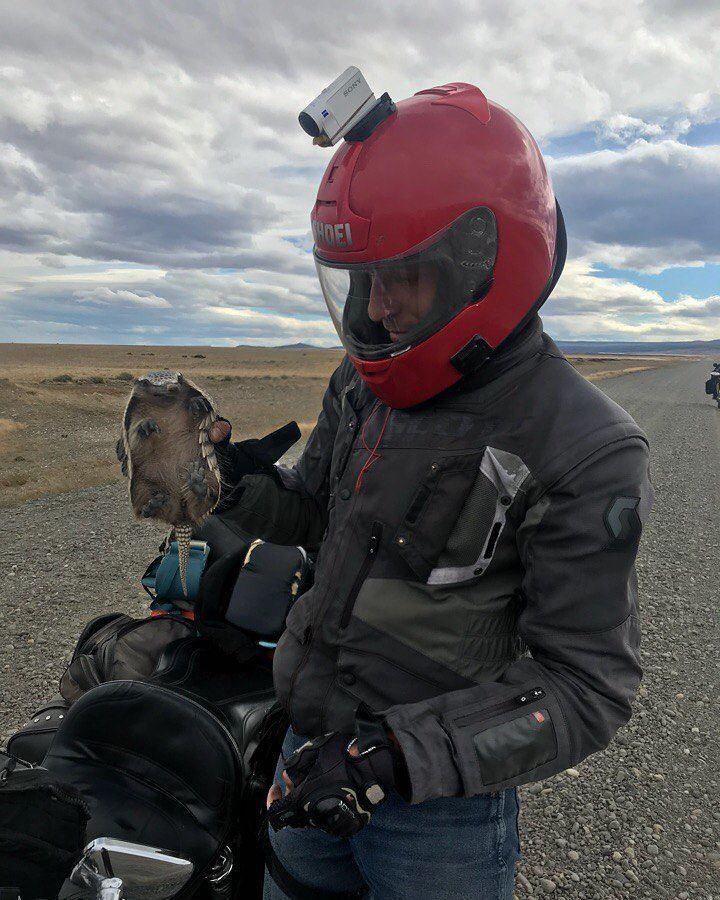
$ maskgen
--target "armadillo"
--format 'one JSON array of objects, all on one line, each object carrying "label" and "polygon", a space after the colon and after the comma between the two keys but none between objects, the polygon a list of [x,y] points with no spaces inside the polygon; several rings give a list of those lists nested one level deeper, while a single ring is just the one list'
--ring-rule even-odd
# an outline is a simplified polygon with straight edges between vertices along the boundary
[{"label": "armadillo", "polygon": [[221,492],[221,475],[214,446],[207,433],[218,417],[213,401],[202,389],[178,372],[160,371],[146,374],[136,380],[126,406],[122,422],[122,436],[117,444],[117,454],[129,483],[129,498],[136,517],[159,520],[171,526],[178,544],[179,566],[183,592],[187,595],[187,569],[192,531],[217,505]]}]

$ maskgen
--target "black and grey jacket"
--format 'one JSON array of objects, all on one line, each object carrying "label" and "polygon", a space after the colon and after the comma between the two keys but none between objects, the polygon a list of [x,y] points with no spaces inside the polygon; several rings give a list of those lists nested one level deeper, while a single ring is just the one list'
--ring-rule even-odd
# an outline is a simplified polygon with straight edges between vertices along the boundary
[{"label": "black and grey jacket", "polygon": [[313,588],[294,605],[274,659],[276,689],[297,732],[311,737],[332,730],[352,732],[355,711],[361,700],[383,714],[402,746],[410,775],[413,803],[439,796],[469,796],[548,777],[605,747],[630,714],[630,705],[641,678],[635,560],[642,527],[652,503],[646,438],[629,415],[573,369],[535,320],[515,344],[478,375],[418,408],[391,411],[372,396],[346,358],[331,378],[318,422],[296,467],[280,471],[285,487],[276,486],[276,511],[263,529],[267,539],[309,544],[323,536]]}]

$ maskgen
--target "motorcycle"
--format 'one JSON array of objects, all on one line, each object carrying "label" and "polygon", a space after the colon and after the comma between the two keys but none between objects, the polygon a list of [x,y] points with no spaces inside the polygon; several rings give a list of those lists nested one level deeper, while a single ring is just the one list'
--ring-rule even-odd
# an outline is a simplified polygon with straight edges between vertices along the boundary
[{"label": "motorcycle", "polygon": [[720,364],[715,363],[713,369],[713,371],[705,384],[705,392],[709,395],[716,401],[718,408],[720,408]]},{"label": "motorcycle", "polygon": [[[80,796],[87,808],[84,848],[67,871],[57,893],[41,893],[37,887],[20,893],[22,900],[143,900],[150,897],[176,900],[250,900],[261,897],[265,859],[259,831],[265,810],[265,801],[288,722],[274,695],[271,658],[289,606],[297,593],[297,584],[278,592],[278,572],[282,559],[294,578],[299,575],[297,558],[286,557],[294,549],[254,544],[253,565],[238,573],[237,553],[223,556],[205,574],[212,587],[205,624],[168,643],[148,676],[97,682],[97,657],[75,655],[71,663],[76,682],[84,672],[94,685],[71,703],[54,702],[9,742],[6,769],[0,752],[0,805],[4,788],[31,772],[53,782],[61,799],[65,790]],[[275,621],[263,635],[258,608],[274,610]],[[10,887],[3,864],[3,828],[0,820],[0,888]],[[110,627],[105,616],[98,625],[83,632],[84,645],[97,650],[91,639],[99,627]],[[262,579],[262,569],[270,568],[275,594]],[[44,838],[42,833],[29,833],[26,842],[33,847]],[[15,857],[8,871],[23,875]],[[251,553],[244,547],[238,556],[247,563]]]},{"label": "motorcycle", "polygon": [[[156,897],[208,900],[261,897],[264,863],[257,833],[286,724],[283,712],[274,704],[271,673],[262,661],[244,662],[242,674],[204,638],[189,638],[170,646],[162,668],[150,681],[113,681],[86,692],[66,713],[40,766],[57,784],[75,789],[88,805],[87,844],[58,897],[129,900]],[[37,900],[52,900],[38,893]]]}]

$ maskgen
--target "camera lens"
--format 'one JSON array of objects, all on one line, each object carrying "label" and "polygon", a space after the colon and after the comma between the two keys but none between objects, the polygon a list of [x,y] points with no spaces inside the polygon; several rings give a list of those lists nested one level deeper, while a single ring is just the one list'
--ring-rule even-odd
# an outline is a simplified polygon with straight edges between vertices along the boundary
[{"label": "camera lens", "polygon": [[320,135],[320,129],[314,119],[304,111],[299,114],[299,122],[304,131],[310,136],[314,138]]}]

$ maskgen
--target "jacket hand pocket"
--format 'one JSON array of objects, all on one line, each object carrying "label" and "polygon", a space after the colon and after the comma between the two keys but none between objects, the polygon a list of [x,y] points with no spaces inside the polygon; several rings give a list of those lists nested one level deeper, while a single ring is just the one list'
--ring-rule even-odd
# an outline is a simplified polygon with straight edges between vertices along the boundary
[{"label": "jacket hand pocket", "polygon": [[556,758],[558,750],[554,726],[547,709],[539,709],[527,714],[488,728],[473,736],[473,742],[476,752],[483,784],[489,785],[507,781],[530,771]]},{"label": "jacket hand pocket", "polygon": [[470,796],[542,779],[558,771],[558,757],[563,755],[566,767],[573,763],[568,756],[568,734],[561,711],[554,696],[538,685],[526,688],[522,693],[488,705],[456,711],[454,716],[446,720],[445,727],[456,749],[466,796]]}]

